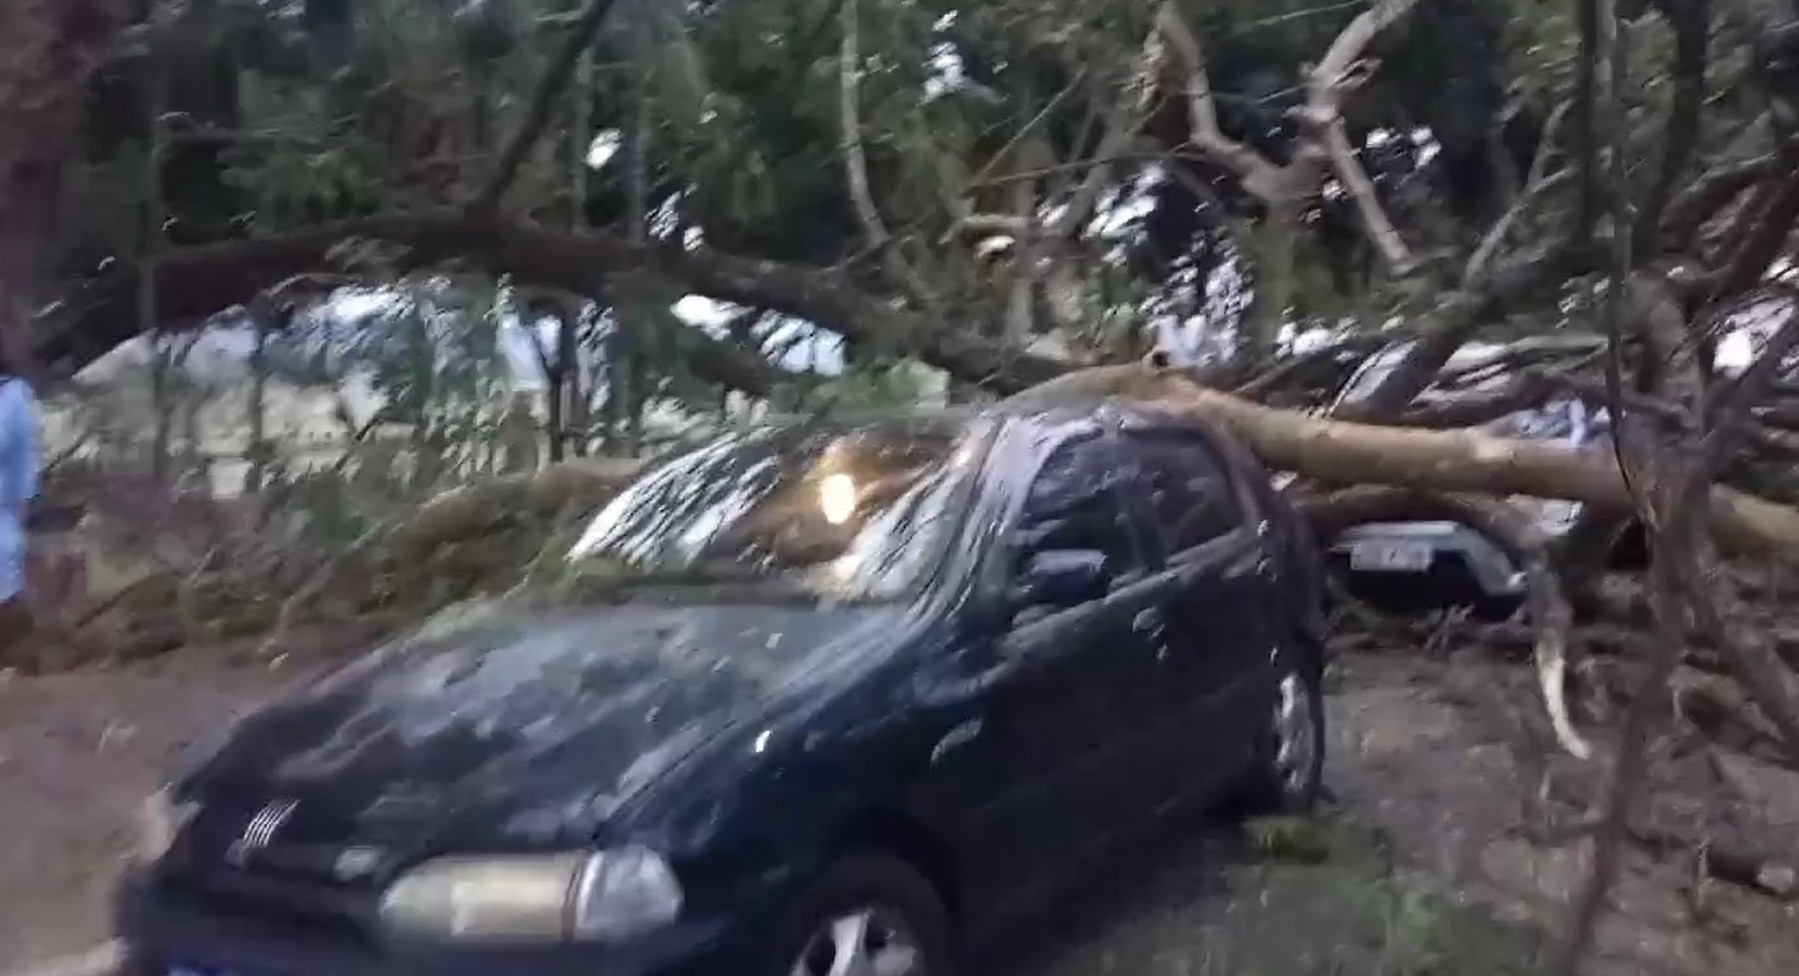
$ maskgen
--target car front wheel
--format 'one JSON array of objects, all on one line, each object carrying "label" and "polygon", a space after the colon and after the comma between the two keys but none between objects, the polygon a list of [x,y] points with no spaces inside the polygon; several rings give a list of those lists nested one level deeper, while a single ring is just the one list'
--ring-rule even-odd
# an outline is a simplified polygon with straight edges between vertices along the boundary
[{"label": "car front wheel", "polygon": [[1252,772],[1247,795],[1253,812],[1304,813],[1315,805],[1322,791],[1322,774],[1325,749],[1325,722],[1320,667],[1296,660],[1295,654],[1282,650],[1275,659],[1275,694],[1263,728],[1259,730],[1258,759]]},{"label": "car front wheel", "polygon": [[839,862],[803,898],[788,938],[784,939],[769,976],[953,976],[955,961],[949,920],[940,898],[929,883],[902,861],[884,856],[858,856]]}]

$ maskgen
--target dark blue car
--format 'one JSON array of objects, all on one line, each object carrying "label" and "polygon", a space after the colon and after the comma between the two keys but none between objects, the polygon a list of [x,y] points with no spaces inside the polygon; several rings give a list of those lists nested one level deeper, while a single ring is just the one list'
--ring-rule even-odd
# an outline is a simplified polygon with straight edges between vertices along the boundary
[{"label": "dark blue car", "polygon": [[1221,433],[1143,410],[1112,405],[1074,410],[998,409],[944,417],[772,425],[726,435],[655,467],[597,515],[554,586],[449,613],[310,688],[247,718],[147,804],[140,852],[119,886],[116,917],[132,976],[626,976],[947,976],[971,937],[1077,878],[1107,846],[1175,808],[1230,799],[1301,810],[1317,796],[1323,749],[1318,561],[1261,467]]}]

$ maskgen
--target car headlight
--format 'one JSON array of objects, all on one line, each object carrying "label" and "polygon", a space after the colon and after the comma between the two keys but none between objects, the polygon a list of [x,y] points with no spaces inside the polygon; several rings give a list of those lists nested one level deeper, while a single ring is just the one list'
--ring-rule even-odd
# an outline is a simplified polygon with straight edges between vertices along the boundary
[{"label": "car headlight", "polygon": [[613,849],[542,856],[446,857],[430,861],[401,876],[387,891],[380,906],[384,922],[396,932],[439,939],[474,940],[618,940],[672,923],[680,911],[684,893],[664,857],[639,845]]}]

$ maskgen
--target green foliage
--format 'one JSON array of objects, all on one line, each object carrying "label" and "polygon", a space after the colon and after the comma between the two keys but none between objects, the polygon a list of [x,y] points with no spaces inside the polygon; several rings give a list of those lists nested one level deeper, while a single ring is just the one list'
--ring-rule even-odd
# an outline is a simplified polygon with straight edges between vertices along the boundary
[{"label": "green foliage", "polygon": [[1264,858],[1297,863],[1318,863],[1330,858],[1334,846],[1343,842],[1337,831],[1333,830],[1334,822],[1315,818],[1283,816],[1258,818],[1245,823],[1245,831],[1255,851]]},{"label": "green foliage", "polygon": [[[591,56],[592,66],[563,97],[544,140],[522,171],[507,205],[539,219],[569,220],[578,194],[588,221],[620,220],[626,156],[588,172],[571,157],[598,132],[636,132],[635,92],[646,93],[648,204],[721,251],[839,268],[862,288],[992,335],[1001,331],[1013,258],[977,259],[976,240],[956,229],[959,209],[1012,216],[1011,176],[1047,165],[1034,191],[1039,214],[1065,199],[1128,93],[1159,1],[1002,0],[973,6],[950,0],[769,0],[675,5],[619,0]],[[578,4],[571,0],[363,0],[347,49],[322,57],[299,21],[267,18],[260,0],[219,0],[220,8],[259,14],[261,31],[213,31],[235,53],[230,87],[241,126],[223,142],[220,163],[253,233],[271,233],[328,218],[465,200],[488,175]],[[1438,174],[1479,204],[1501,203],[1491,144],[1500,117],[1518,106],[1539,120],[1571,90],[1575,36],[1565,0],[1430,0],[1368,51],[1382,68],[1346,105],[1352,138],[1375,128],[1432,129],[1451,164]],[[1169,268],[1205,271],[1241,252],[1216,244],[1263,221],[1212,168],[1191,162],[1183,107],[1170,96],[1111,175],[1117,185],[1155,166],[1181,166],[1190,193],[1165,196],[1133,227],[1131,247],[1094,239],[1067,244],[1056,295],[1039,288],[1033,319],[1069,349],[1135,356],[1148,330],[1148,300],[1184,287]],[[1177,0],[1206,45],[1214,93],[1225,129],[1278,160],[1292,147],[1292,119],[1308,69],[1370,0]],[[412,296],[385,347],[359,350],[402,415],[437,437],[476,430],[489,419],[468,404],[494,392],[494,379],[442,365],[493,361],[491,303]],[[634,392],[698,408],[717,404],[717,390],[685,369],[693,333],[668,311],[680,290],[668,281],[614,281],[612,319],[653,375]],[[1341,201],[1309,214],[1292,275],[1298,315],[1331,316],[1361,309],[1371,288],[1343,273],[1360,235]],[[841,13],[856,3],[860,53],[856,91],[860,141],[877,210],[926,287],[899,281],[848,199],[840,93]],[[135,215],[149,193],[140,162],[123,150],[92,171],[95,222],[115,248],[135,247],[143,235]],[[908,376],[882,367],[853,373],[795,398],[872,405],[928,394]],[[1658,25],[1638,31],[1639,128],[1647,137],[1667,106],[1668,32]],[[1445,233],[1396,202],[1392,210],[1417,250],[1469,236],[1478,205],[1456,210]],[[429,357],[407,345],[475,344]],[[890,360],[908,352],[897,346],[862,353]],[[1186,315],[1202,312],[1204,293],[1183,300]],[[258,64],[251,49],[290,55]]]},{"label": "green foliage", "polygon": [[822,383],[808,394],[800,406],[822,414],[840,413],[861,414],[883,411],[901,411],[915,407],[934,396],[941,396],[941,379],[929,374],[925,367],[903,362],[879,368],[847,368],[843,374]]},{"label": "green foliage", "polygon": [[159,191],[152,177],[148,153],[135,146],[110,159],[91,165],[88,170],[89,209],[93,216],[84,231],[121,253],[131,254],[139,252],[149,238],[145,224],[147,209],[156,199]]}]

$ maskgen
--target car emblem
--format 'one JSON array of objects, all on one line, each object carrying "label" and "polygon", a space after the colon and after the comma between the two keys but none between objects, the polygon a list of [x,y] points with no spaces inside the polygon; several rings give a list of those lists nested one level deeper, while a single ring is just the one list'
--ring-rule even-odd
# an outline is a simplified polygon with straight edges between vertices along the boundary
[{"label": "car emblem", "polygon": [[236,866],[243,866],[251,854],[268,846],[281,826],[290,818],[297,806],[297,801],[289,799],[280,799],[267,804],[250,820],[241,834],[230,846],[225,853],[226,860]]}]

